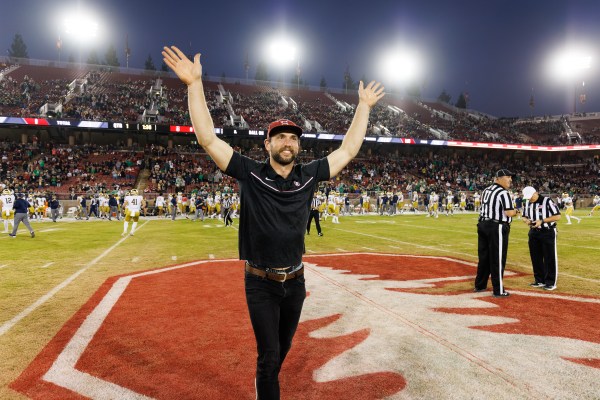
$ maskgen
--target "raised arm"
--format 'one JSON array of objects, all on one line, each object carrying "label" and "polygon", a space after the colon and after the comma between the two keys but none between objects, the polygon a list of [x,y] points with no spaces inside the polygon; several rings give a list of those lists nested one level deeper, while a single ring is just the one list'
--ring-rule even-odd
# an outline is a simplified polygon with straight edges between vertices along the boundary
[{"label": "raised arm", "polygon": [[359,103],[356,109],[353,120],[339,148],[331,153],[327,156],[330,170],[330,177],[336,176],[357,154],[364,140],[368,124],[369,113],[372,107],[385,95],[384,87],[372,80],[365,89],[362,81],[360,81],[358,95],[359,93]]},{"label": "raised arm", "polygon": [[214,126],[206,101],[203,88],[202,78],[202,67],[200,63],[200,54],[195,55],[193,63],[189,60],[185,54],[175,46],[164,47],[162,53],[165,62],[188,87],[188,106],[191,119],[198,142],[210,156],[221,170],[225,171],[230,161],[233,154],[233,150],[229,144],[217,137],[214,131]]}]

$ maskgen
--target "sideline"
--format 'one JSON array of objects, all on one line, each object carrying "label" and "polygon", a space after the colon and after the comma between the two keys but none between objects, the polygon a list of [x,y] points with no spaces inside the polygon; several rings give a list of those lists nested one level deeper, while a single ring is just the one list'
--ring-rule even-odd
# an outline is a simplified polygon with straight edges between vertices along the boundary
[{"label": "sideline", "polygon": [[[130,236],[126,236],[110,247],[98,256],[88,263],[81,269],[77,271],[40,298],[35,302],[24,310],[11,319],[0,326],[0,336],[4,335],[7,332],[15,325],[53,297],[55,294],[68,285],[89,268],[96,264]],[[148,220],[137,229],[143,228],[150,221]]]}]

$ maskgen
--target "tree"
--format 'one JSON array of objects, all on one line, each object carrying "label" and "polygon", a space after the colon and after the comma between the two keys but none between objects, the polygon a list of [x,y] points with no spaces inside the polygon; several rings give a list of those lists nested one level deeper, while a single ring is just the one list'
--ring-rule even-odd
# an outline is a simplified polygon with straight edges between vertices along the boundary
[{"label": "tree", "polygon": [[419,84],[415,83],[414,83],[409,86],[408,86],[406,90],[408,95],[417,99],[421,97],[421,87]]},{"label": "tree", "polygon": [[327,84],[326,80],[324,76],[322,76],[320,82],[320,87],[323,89],[327,88]]},{"label": "tree", "polygon": [[119,67],[120,65],[115,47],[111,44],[108,49],[105,55],[105,60],[106,64],[110,66]]},{"label": "tree", "polygon": [[27,47],[25,43],[21,34],[17,33],[14,37],[12,45],[8,51],[8,55],[11,57],[20,58],[29,58],[27,51]]},{"label": "tree", "polygon": [[464,92],[461,92],[457,101],[455,105],[457,108],[466,109],[467,107],[467,101]]},{"label": "tree", "polygon": [[95,65],[99,65],[100,63],[96,50],[91,50],[89,56],[87,60],[87,64]]},{"label": "tree", "polygon": [[266,65],[267,64],[262,61],[260,62],[259,62],[256,68],[255,80],[258,81],[269,81],[269,77],[268,70]]},{"label": "tree", "polygon": [[350,73],[350,70],[348,65],[347,67],[344,74],[344,80],[343,87],[344,87],[346,91],[351,90],[357,89],[356,83],[354,81]]},{"label": "tree", "polygon": [[441,102],[449,104],[451,100],[451,95],[448,94],[444,88],[443,90],[440,94],[437,99],[440,103]]},{"label": "tree", "polygon": [[151,54],[148,54],[148,57],[145,62],[145,70],[149,70],[154,71],[156,70],[156,68],[152,59]]}]

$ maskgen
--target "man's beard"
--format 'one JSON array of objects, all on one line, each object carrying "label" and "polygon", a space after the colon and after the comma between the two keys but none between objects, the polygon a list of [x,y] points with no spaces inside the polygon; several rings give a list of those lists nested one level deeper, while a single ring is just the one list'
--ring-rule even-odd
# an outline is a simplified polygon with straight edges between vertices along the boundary
[{"label": "man's beard", "polygon": [[291,149],[284,149],[281,151],[288,150],[289,150],[291,154],[288,158],[283,158],[283,157],[280,152],[272,152],[272,156],[275,161],[279,164],[284,166],[290,164],[294,162],[297,156]]}]

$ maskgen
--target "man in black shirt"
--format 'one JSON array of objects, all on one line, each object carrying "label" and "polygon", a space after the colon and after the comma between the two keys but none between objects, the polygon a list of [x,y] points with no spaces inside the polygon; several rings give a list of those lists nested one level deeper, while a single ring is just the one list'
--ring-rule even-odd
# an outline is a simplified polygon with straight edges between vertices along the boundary
[{"label": "man in black shirt", "polygon": [[535,287],[542,287],[546,290],[550,291],[556,289],[558,270],[556,239],[557,234],[556,223],[561,217],[558,206],[548,197],[542,196],[532,186],[528,186],[523,189],[523,199],[528,201],[523,212],[523,220],[530,228],[528,242],[535,280],[529,285]]},{"label": "man in black shirt", "polygon": [[489,277],[491,276],[494,297],[510,296],[508,292],[504,290],[503,277],[506,262],[508,239],[512,217],[516,214],[508,190],[512,184],[512,173],[505,169],[499,169],[495,175],[494,183],[483,191],[479,220],[477,225],[478,239],[478,253],[479,259],[474,291],[478,292],[486,290]]},{"label": "man in black shirt", "polygon": [[385,93],[379,83],[371,82],[365,87],[359,82],[359,101],[353,121],[340,147],[326,157],[303,165],[294,163],[300,151],[301,128],[289,120],[279,120],[270,124],[264,146],[270,157],[264,162],[258,162],[233,151],[232,147],[215,135],[214,126],[204,95],[200,54],[196,54],[193,63],[177,48],[173,46],[163,50],[164,61],[188,87],[188,101],[190,114],[198,142],[223,172],[239,180],[240,195],[239,250],[241,259],[246,261],[245,289],[250,318],[254,331],[258,349],[256,380],[256,393],[260,400],[280,399],[278,375],[295,333],[306,294],[302,258],[305,232],[312,198],[319,181],[326,181],[335,176],[356,156],[365,137],[370,110]]}]

